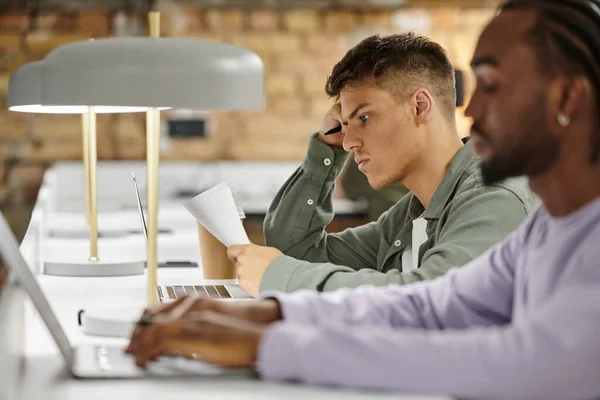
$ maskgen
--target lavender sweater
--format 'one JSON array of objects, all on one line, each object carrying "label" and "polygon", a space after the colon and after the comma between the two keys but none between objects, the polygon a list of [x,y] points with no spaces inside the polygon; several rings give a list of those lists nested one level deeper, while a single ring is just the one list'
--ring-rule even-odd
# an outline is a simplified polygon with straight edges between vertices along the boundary
[{"label": "lavender sweater", "polygon": [[263,379],[278,380],[292,379],[310,383],[447,395],[470,399],[600,399],[600,198],[565,218],[551,218],[543,207],[539,209],[503,242],[462,268],[458,268],[435,280],[403,286],[367,287],[344,289],[329,293],[302,291],[291,294],[267,294],[263,297],[276,297],[281,304],[284,320],[269,328],[262,339],[257,367]]}]

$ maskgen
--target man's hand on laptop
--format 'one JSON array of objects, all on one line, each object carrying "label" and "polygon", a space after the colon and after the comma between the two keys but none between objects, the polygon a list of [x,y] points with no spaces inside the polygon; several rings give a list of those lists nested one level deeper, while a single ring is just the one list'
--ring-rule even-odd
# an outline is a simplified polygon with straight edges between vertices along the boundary
[{"label": "man's hand on laptop", "polygon": [[[253,363],[262,332],[272,323],[282,319],[279,303],[273,299],[228,302],[197,297],[183,297],[172,303],[158,305],[145,311],[133,333],[126,353],[134,355],[137,365],[144,367],[151,361],[161,356],[174,353],[189,358],[195,358],[194,354],[199,354],[203,360],[223,366],[240,367]],[[228,349],[228,344],[237,350]],[[215,339],[219,343],[212,343]]]},{"label": "man's hand on laptop", "polygon": [[227,250],[228,258],[235,264],[238,276],[239,284],[240,288],[250,295],[256,297],[259,295],[259,289],[262,278],[269,264],[277,258],[283,255],[281,251],[273,247],[250,244],[246,245],[232,245]]},{"label": "man's hand on laptop", "polygon": [[[267,299],[258,301],[241,299],[234,301],[223,301],[204,297],[192,296],[184,296],[171,303],[162,303],[150,308],[146,309],[142,315],[141,321],[150,321],[159,316],[172,320],[184,319],[192,312],[209,311],[232,316],[263,324],[267,324],[282,319],[281,312],[278,302],[273,299]],[[141,324],[137,326],[140,330],[145,325]]]},{"label": "man's hand on laptop", "polygon": [[[138,366],[144,368],[151,362],[162,356],[173,355],[179,355],[187,358],[200,360],[223,367],[232,368],[242,368],[251,367],[255,364],[262,335],[267,328],[268,324],[262,324],[208,310],[195,312],[188,312],[186,318],[174,320],[162,315],[158,315],[144,328],[136,335],[127,351],[133,355]],[[131,351],[135,339],[136,343]]]}]

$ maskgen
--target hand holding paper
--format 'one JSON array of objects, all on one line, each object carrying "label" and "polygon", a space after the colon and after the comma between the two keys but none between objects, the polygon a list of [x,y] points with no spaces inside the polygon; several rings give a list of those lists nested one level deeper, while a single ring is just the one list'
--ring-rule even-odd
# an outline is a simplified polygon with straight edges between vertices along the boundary
[{"label": "hand holding paper", "polygon": [[248,237],[241,222],[239,212],[236,206],[230,189],[226,183],[221,183],[201,193],[183,204],[183,205],[197,220],[201,224],[222,243],[227,247],[237,244],[251,244]]}]

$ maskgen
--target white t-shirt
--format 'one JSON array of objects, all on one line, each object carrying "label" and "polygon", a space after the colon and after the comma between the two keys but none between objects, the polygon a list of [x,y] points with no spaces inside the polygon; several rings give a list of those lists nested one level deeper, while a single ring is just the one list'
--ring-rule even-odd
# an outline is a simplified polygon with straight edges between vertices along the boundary
[{"label": "white t-shirt", "polygon": [[424,218],[420,217],[412,221],[413,228],[412,231],[412,246],[405,247],[402,257],[402,270],[405,272],[418,268],[418,259],[420,246],[428,239],[426,231],[427,222]]}]

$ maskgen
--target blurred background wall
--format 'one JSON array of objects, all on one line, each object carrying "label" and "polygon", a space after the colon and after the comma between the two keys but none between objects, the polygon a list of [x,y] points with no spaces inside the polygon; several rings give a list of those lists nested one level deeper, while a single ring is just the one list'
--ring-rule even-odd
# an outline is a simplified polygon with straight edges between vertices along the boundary
[{"label": "blurred background wall", "polygon": [[[54,160],[81,160],[81,122],[78,116],[24,114],[7,111],[8,74],[23,63],[41,59],[55,47],[71,41],[112,36],[147,35],[146,16],[149,9],[162,10],[162,35],[208,39],[240,45],[256,51],[265,63],[267,108],[258,112],[163,113],[163,121],[194,118],[204,120],[202,132],[169,133],[166,124],[162,134],[161,153],[162,160],[301,160],[310,134],[318,129],[320,121],[332,103],[324,93],[325,80],[333,66],[349,48],[368,35],[413,31],[427,35],[445,47],[454,66],[465,71],[465,93],[467,101],[474,84],[468,66],[479,32],[494,12],[497,1],[471,0],[444,1],[426,0],[236,0],[163,0],[159,1],[71,0],[0,0],[0,207],[11,210],[9,217],[18,235],[23,232],[44,171]],[[98,115],[98,160],[145,159],[144,115]],[[460,106],[457,110],[460,135],[467,135],[469,125]]]}]

